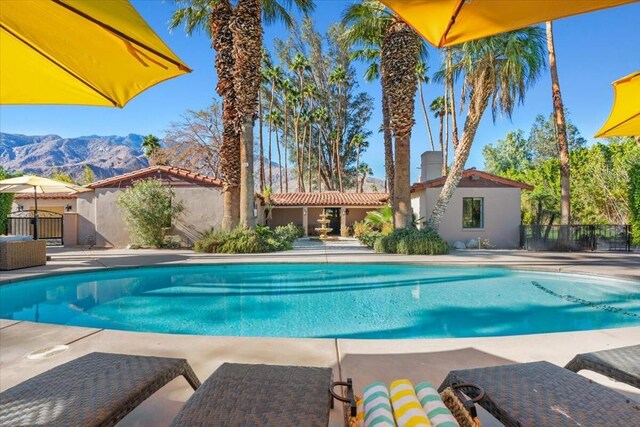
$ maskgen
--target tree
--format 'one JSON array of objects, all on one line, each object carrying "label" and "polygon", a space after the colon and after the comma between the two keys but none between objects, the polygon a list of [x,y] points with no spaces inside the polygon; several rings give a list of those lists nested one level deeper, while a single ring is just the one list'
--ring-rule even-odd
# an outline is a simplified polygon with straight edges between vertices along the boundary
[{"label": "tree", "polygon": [[544,36],[540,28],[530,27],[465,43],[451,48],[453,75],[464,74],[463,91],[463,101],[468,97],[468,113],[453,164],[429,219],[427,225],[437,230],[445,213],[450,200],[462,176],[480,120],[491,99],[494,120],[498,111],[510,116],[517,102],[522,102],[527,88],[535,82],[545,64],[544,45]]},{"label": "tree", "polygon": [[157,154],[161,147],[159,138],[151,134],[145,136],[142,143],[142,146],[145,152],[145,156],[149,159],[150,164],[157,164]]},{"label": "tree", "polygon": [[[294,5],[304,14],[313,10],[315,6],[312,0],[288,0],[284,6],[276,0],[239,0],[234,10],[229,0],[173,0],[179,5],[172,18],[170,26],[174,28],[184,22],[188,34],[197,29],[205,29],[213,40],[213,48],[217,51],[216,60],[216,69],[218,73],[218,84],[216,89],[219,95],[223,97],[223,111],[224,133],[221,155],[221,164],[225,186],[225,202],[223,228],[228,229],[234,228],[241,216],[245,225],[252,225],[254,221],[253,214],[253,117],[257,103],[260,81],[260,61],[262,50],[262,22],[269,24],[279,20],[291,27],[293,19],[287,12],[287,7]],[[242,130],[242,145],[240,141],[240,130]],[[238,189],[239,184],[242,195]]]},{"label": "tree", "polygon": [[[438,97],[433,100],[430,105],[430,109],[434,114],[435,118],[439,118],[439,137],[440,151],[444,154],[445,150],[443,134],[443,123],[445,115],[445,97]],[[442,176],[447,175],[447,164],[443,156],[442,172]]]},{"label": "tree", "polygon": [[355,185],[355,192],[362,192],[361,187],[359,184],[359,179],[358,179],[360,171],[360,155],[361,149],[369,143],[365,139],[365,134],[359,134],[354,136],[351,143],[355,146],[357,151],[355,167],[356,172]]},{"label": "tree", "polygon": [[[552,85],[553,106],[555,122],[557,134],[557,144],[560,157],[561,191],[561,225],[569,225],[571,220],[570,213],[571,208],[570,187],[570,167],[569,150],[567,138],[566,123],[564,115],[564,106],[562,100],[557,69],[554,43],[553,38],[552,22],[547,20],[546,25],[547,44],[549,56],[549,62]],[[563,226],[560,240],[565,242],[568,238],[568,229]]]},{"label": "tree", "polygon": [[81,181],[80,181],[82,185],[86,185],[94,182],[95,180],[95,175],[93,171],[89,165],[85,164],[83,168],[83,175]]},{"label": "tree", "polygon": [[632,227],[633,239],[633,244],[640,247],[640,162],[631,167],[629,172],[630,176],[628,188],[628,196],[630,207],[630,222]]},{"label": "tree", "polygon": [[218,179],[222,178],[221,161],[221,151],[224,135],[222,112],[222,107],[220,103],[214,100],[209,108],[201,110],[187,110],[182,116],[180,121],[172,122],[166,131],[163,140],[166,146],[160,151],[160,156],[167,159],[171,159],[171,165],[191,170],[195,172],[208,175]]},{"label": "tree", "polygon": [[342,101],[343,99],[341,95],[347,83],[347,74],[345,69],[341,66],[338,66],[333,69],[329,77],[328,82],[337,88],[339,104],[338,105],[338,119],[334,146],[333,150],[334,154],[337,176],[338,174],[339,188],[340,192],[344,191],[342,179],[342,171],[340,159],[340,141],[344,135],[343,113],[342,113],[344,106]]},{"label": "tree", "polygon": [[50,178],[55,180],[72,184],[76,185],[77,183],[73,176],[70,174],[58,169],[54,167],[49,173]]},{"label": "tree", "polygon": [[174,201],[174,193],[170,187],[164,186],[161,180],[151,179],[134,183],[132,187],[120,194],[116,203],[123,212],[123,218],[128,228],[134,243],[145,246],[153,246],[159,248],[164,246],[166,230],[184,209],[183,203]]},{"label": "tree", "polygon": [[419,61],[416,71],[418,77],[419,83],[418,82],[419,93],[423,114],[427,129],[431,148],[432,151],[435,151],[435,147],[431,130],[430,123],[428,116],[426,104],[424,98],[423,85],[429,83],[428,71],[428,67],[423,61]]},{"label": "tree", "polygon": [[[554,113],[551,113],[547,118],[540,114],[536,116],[529,133],[528,141],[534,161],[543,161],[552,158],[559,158],[559,153],[556,134],[556,129]],[[585,146],[586,141],[568,117],[568,113],[565,111],[566,121],[566,127],[568,147],[570,152],[578,150]]]},{"label": "tree", "polygon": [[[10,213],[14,197],[14,193],[0,193],[0,233],[5,233],[7,229],[7,217]],[[2,180],[14,177],[15,176],[7,171],[0,165],[0,180]]]},{"label": "tree", "polygon": [[523,170],[531,164],[532,158],[531,150],[528,141],[524,136],[524,132],[520,129],[515,131],[509,131],[504,140],[498,140],[495,147],[491,144],[486,145],[483,149],[483,155],[485,159],[485,170],[490,173],[495,174],[500,174],[510,170]]},{"label": "tree", "polygon": [[394,137],[395,148],[394,195],[393,205],[394,211],[394,224],[397,229],[411,227],[412,215],[410,196],[410,145],[411,131],[414,124],[414,113],[415,97],[417,89],[417,76],[415,71],[418,64],[418,58],[420,50],[420,43],[417,35],[405,22],[398,20],[391,24],[387,29],[382,43],[381,56],[383,67],[386,73],[387,94],[388,98],[392,132]]}]

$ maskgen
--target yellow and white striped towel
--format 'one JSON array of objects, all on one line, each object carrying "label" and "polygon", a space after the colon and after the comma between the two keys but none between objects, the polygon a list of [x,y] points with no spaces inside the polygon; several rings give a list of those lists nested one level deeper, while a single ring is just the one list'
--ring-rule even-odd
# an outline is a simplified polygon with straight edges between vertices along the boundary
[{"label": "yellow and white striped towel", "polygon": [[416,395],[413,385],[409,380],[401,379],[391,383],[390,391],[391,395],[391,402],[393,407],[395,419],[398,427],[430,427],[431,424],[425,412]]},{"label": "yellow and white striped towel", "polygon": [[458,427],[459,425],[449,410],[444,404],[439,394],[432,384],[428,382],[422,382],[415,387],[416,393],[420,403],[434,427]]}]

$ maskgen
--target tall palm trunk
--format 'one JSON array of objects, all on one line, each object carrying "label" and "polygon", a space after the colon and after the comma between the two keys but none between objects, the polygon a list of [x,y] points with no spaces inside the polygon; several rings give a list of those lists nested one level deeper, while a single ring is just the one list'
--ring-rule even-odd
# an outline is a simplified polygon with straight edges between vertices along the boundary
[{"label": "tall palm trunk", "polygon": [[285,93],[284,110],[284,139],[283,143],[284,149],[284,163],[285,185],[285,192],[288,193],[289,191],[289,187],[288,164],[288,103],[286,99],[286,95]]},{"label": "tall palm trunk", "polygon": [[312,193],[312,169],[311,164],[313,136],[313,125],[310,119],[308,126],[309,126],[308,148],[307,161],[307,165],[308,187],[308,191]]},{"label": "tall palm trunk", "polygon": [[453,79],[452,68],[452,63],[451,52],[447,49],[447,80],[450,106],[451,110],[452,132],[452,139],[454,151],[454,157],[459,143],[458,129],[457,124],[457,117],[455,99],[454,83]]},{"label": "tall palm trunk", "polygon": [[276,144],[278,156],[279,174],[279,192],[282,193],[283,191],[283,171],[282,162],[281,149],[280,145],[278,128],[276,127],[275,133],[276,137]]},{"label": "tall palm trunk", "polygon": [[233,50],[233,34],[229,24],[233,14],[231,3],[227,0],[220,0],[213,9],[210,16],[210,24],[213,46],[217,53],[215,63],[218,79],[216,91],[223,99],[222,107],[223,123],[223,140],[220,152],[220,162],[223,181],[223,215],[222,228],[226,231],[236,227],[239,222],[240,208],[240,139],[238,131],[238,112],[236,108],[236,95],[233,80],[234,61]]},{"label": "tall palm trunk", "polygon": [[261,0],[239,0],[231,24],[233,32],[235,65],[234,76],[234,87],[236,92],[237,106],[241,120],[241,154],[240,223],[246,227],[255,227],[254,209],[255,205],[254,199],[253,160],[254,143],[253,136],[254,117],[256,110],[262,75],[261,71],[262,43],[263,35],[261,23]]},{"label": "tall palm trunk", "polygon": [[269,185],[273,190],[273,183],[272,160],[272,137],[273,117],[272,112],[273,114],[273,108],[275,100],[275,80],[272,79],[271,84],[271,94],[269,112],[269,128],[268,151],[269,173]]},{"label": "tall palm trunk", "polygon": [[443,158],[442,171],[442,175],[446,176],[448,172],[448,162],[449,140],[449,112],[448,89],[449,89],[447,84],[445,84],[444,97],[444,145]]},{"label": "tall palm trunk", "polygon": [[259,96],[258,109],[259,131],[259,173],[260,191],[261,195],[264,191],[265,185],[265,176],[264,155],[263,132],[263,114],[262,95],[260,91]]},{"label": "tall palm trunk", "polygon": [[321,159],[322,153],[321,149],[322,145],[322,141],[321,122],[318,125],[318,131],[317,138],[318,136],[317,145],[317,182],[318,192],[322,192],[322,182],[321,163]]},{"label": "tall palm trunk", "polygon": [[390,123],[390,117],[389,106],[384,68],[382,67],[381,77],[382,91],[382,104],[383,126],[384,147],[386,184],[386,189],[389,194],[389,199],[392,206],[393,206],[395,197],[394,186],[394,168],[393,145],[393,141]]},{"label": "tall palm trunk", "polygon": [[391,114],[391,126],[395,141],[394,210],[395,228],[405,228],[410,226],[412,222],[412,213],[410,201],[410,143],[411,133],[414,122],[415,97],[417,89],[417,76],[415,71],[418,64],[419,41],[416,34],[404,21],[396,21],[388,27],[383,40],[381,57],[384,64],[386,84],[388,89],[388,107]]},{"label": "tall palm trunk", "polygon": [[432,151],[435,151],[435,147],[431,130],[430,126],[430,122],[428,116],[427,109],[424,98],[422,82],[419,82],[418,85],[421,104],[426,125],[428,132],[429,139]]},{"label": "tall palm trunk", "polygon": [[360,149],[360,144],[357,145],[356,161],[355,172],[356,170],[355,185],[355,192],[358,193],[359,191],[358,187],[359,183],[358,176],[359,178],[359,169]]},{"label": "tall palm trunk", "polygon": [[427,225],[437,231],[446,211],[448,204],[456,189],[464,171],[464,167],[468,158],[477,129],[482,116],[487,107],[492,90],[491,81],[488,70],[477,76],[478,81],[471,88],[478,88],[471,91],[469,109],[465,122],[463,131],[453,163],[440,194],[433,209],[431,216],[427,222]]},{"label": "tall palm trunk", "polygon": [[[561,225],[570,225],[570,167],[569,150],[567,138],[565,117],[558,76],[554,44],[553,37],[552,22],[548,21],[546,23],[547,44],[549,55],[549,62],[552,85],[553,104],[555,121],[557,133],[557,139],[560,161],[561,185]],[[568,227],[561,227],[562,234],[559,239],[564,243],[568,236]]]},{"label": "tall palm trunk", "polygon": [[338,88],[338,128],[336,134],[335,146],[334,150],[335,156],[335,166],[338,178],[339,191],[342,192],[344,191],[342,177],[342,172],[340,158],[340,142],[342,138],[343,115],[342,110],[342,106],[341,83],[339,83]]}]

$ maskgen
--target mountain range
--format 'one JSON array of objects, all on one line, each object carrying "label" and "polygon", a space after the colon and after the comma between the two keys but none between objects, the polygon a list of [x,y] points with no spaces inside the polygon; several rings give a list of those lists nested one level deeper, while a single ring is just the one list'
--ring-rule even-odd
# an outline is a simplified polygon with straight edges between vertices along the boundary
[{"label": "mountain range", "polygon": [[[0,166],[9,171],[28,173],[49,177],[55,170],[71,174],[77,181],[82,179],[85,165],[89,166],[98,180],[129,172],[149,166],[148,160],[144,155],[142,144],[144,135],[130,134],[126,136],[100,136],[94,135],[71,138],[63,138],[57,135],[30,136],[18,134],[0,133]],[[365,191],[381,191],[384,187],[384,181],[373,177],[368,177],[365,184]],[[279,190],[279,163],[272,162],[274,190]],[[290,167],[289,176],[289,191],[296,191],[296,179]],[[257,155],[254,167],[257,189],[259,165]]]}]

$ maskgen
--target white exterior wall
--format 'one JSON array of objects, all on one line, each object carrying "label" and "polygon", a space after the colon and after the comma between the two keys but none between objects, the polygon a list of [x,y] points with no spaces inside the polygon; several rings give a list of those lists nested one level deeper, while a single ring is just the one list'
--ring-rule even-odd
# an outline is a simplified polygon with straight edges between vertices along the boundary
[{"label": "white exterior wall", "polygon": [[[492,187],[474,188],[458,187],[455,192],[448,206],[439,229],[439,234],[450,243],[457,241],[465,242],[470,239],[475,238],[488,239],[492,246],[503,249],[510,248],[517,248],[519,244],[519,227],[521,223],[521,192],[520,188]],[[467,229],[462,227],[462,200],[466,197],[484,197],[484,227],[480,229]],[[416,215],[428,219],[441,191],[441,187],[418,191],[412,194],[412,206]]]},{"label": "white exterior wall", "polygon": [[[78,244],[85,245],[92,243],[97,246],[114,247],[125,247],[130,243],[129,234],[120,209],[116,204],[117,198],[126,189],[106,188],[97,188],[94,193],[83,194],[78,196]],[[168,231],[168,235],[179,236],[186,243],[191,244],[198,238],[200,234],[212,227],[219,229],[222,223],[223,211],[223,197],[220,187],[174,187],[175,200],[184,203],[184,211],[174,222],[172,229]]]}]

